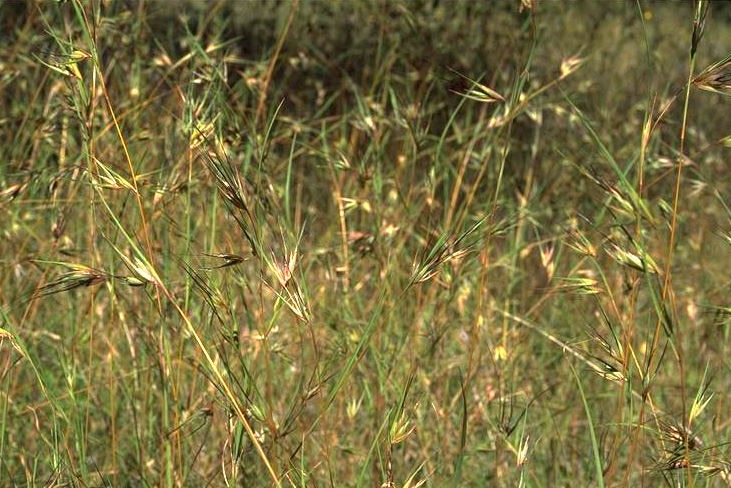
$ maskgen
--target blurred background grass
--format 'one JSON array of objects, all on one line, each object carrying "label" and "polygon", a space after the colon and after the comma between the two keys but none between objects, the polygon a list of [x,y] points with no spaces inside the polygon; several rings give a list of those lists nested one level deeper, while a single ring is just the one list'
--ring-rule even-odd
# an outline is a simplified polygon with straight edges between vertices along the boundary
[{"label": "blurred background grass", "polygon": [[[0,478],[14,485],[112,486],[564,486],[716,486],[728,481],[728,305],[729,211],[726,206],[729,121],[727,95],[692,89],[684,109],[693,22],[704,6],[685,2],[517,2],[363,1],[353,2],[6,2],[0,5],[0,76],[2,159],[0,166],[2,381]],[[729,55],[729,4],[717,2],[710,7],[693,74]],[[474,98],[496,92],[489,104]]]}]

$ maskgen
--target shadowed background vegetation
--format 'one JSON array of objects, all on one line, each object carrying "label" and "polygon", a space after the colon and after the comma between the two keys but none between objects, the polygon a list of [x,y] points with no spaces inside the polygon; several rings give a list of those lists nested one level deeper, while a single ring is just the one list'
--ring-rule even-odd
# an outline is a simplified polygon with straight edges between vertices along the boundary
[{"label": "shadowed background vegetation", "polygon": [[292,2],[5,2],[0,5],[0,270],[0,479],[9,486],[719,486],[731,483],[730,416],[728,261],[731,257],[728,163],[731,144],[731,9],[723,2],[394,1]]}]

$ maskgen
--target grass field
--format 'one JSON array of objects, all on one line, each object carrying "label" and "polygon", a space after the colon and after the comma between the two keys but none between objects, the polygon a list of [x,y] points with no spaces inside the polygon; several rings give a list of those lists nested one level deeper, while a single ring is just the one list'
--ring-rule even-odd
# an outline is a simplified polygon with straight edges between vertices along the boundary
[{"label": "grass field", "polygon": [[731,9],[724,2],[673,2],[389,1],[133,2],[0,2],[0,389],[0,486],[46,486],[553,487],[724,486],[731,483],[730,261],[731,257],[731,99]]}]

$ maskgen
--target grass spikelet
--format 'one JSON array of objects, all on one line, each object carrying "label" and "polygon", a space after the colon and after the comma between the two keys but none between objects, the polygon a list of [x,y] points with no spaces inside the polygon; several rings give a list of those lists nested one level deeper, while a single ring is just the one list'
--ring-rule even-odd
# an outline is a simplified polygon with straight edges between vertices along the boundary
[{"label": "grass spikelet", "polygon": [[692,27],[691,49],[690,50],[691,58],[695,57],[698,48],[705,32],[706,20],[710,5],[709,0],[698,0],[695,5],[695,12]]},{"label": "grass spikelet", "polygon": [[247,185],[246,181],[233,166],[231,162],[225,154],[221,155],[215,150],[200,151],[200,153],[207,168],[213,177],[219,192],[231,214],[239,226],[250,246],[252,252],[256,257],[260,251],[260,243],[254,213],[248,202],[246,189]]},{"label": "grass spikelet", "polygon": [[505,98],[496,91],[481,83],[461,74],[457,73],[471,84],[471,87],[464,92],[453,92],[467,99],[468,99],[487,104],[499,102],[505,102]]},{"label": "grass spikelet", "polygon": [[101,170],[97,174],[96,176],[92,176],[92,183],[100,188],[116,190],[124,189],[137,194],[137,187],[121,175],[97,159],[95,159],[95,167]]},{"label": "grass spikelet", "polygon": [[560,66],[559,75],[559,79],[564,79],[568,77],[578,70],[582,65],[585,61],[585,59],[577,55],[575,55],[563,59]]},{"label": "grass spikelet", "polygon": [[710,65],[706,68],[692,80],[693,85],[702,90],[711,92],[727,96],[731,96],[731,55],[715,63]]},{"label": "grass spikelet", "polygon": [[468,238],[474,234],[485,222],[487,218],[483,218],[465,231],[458,235],[451,235],[447,232],[442,233],[429,248],[414,267],[407,289],[418,283],[423,283],[430,280],[438,274],[441,266],[447,262],[456,261],[460,259],[469,253],[474,249],[475,242],[466,242]]},{"label": "grass spikelet", "polygon": [[594,295],[602,293],[602,290],[597,280],[588,276],[576,276],[572,277],[567,277],[561,278],[558,287],[558,289],[564,292],[580,295]]},{"label": "grass spikelet", "polygon": [[0,350],[7,339],[9,341],[15,351],[16,350],[23,358],[27,357],[23,349],[18,342],[16,337],[13,333],[6,329],[0,326]]},{"label": "grass spikelet", "polygon": [[33,293],[31,299],[34,299],[83,287],[91,287],[102,283],[113,277],[109,273],[85,265],[74,263],[37,260],[32,262],[43,264],[49,264],[63,267],[70,270],[59,275],[56,279],[41,286]]},{"label": "grass spikelet", "polygon": [[584,232],[577,228],[572,226],[572,228],[568,229],[566,232],[564,240],[565,244],[580,254],[590,257],[596,257],[598,253],[596,248]]},{"label": "grass spikelet", "polygon": [[300,258],[299,248],[304,229],[300,230],[295,246],[290,250],[280,228],[282,255],[281,259],[273,252],[263,256],[263,261],[269,273],[274,279],[275,285],[265,281],[265,285],[285,304],[296,317],[303,322],[308,323],[312,320],[311,309],[304,291],[296,272]]},{"label": "grass spikelet", "polygon": [[0,203],[10,203],[22,193],[27,187],[27,182],[23,183],[11,184],[6,186],[0,190]]},{"label": "grass spikelet", "polygon": [[638,252],[633,252],[625,249],[615,243],[610,243],[606,249],[607,254],[611,256],[615,261],[622,265],[636,270],[652,274],[658,274],[661,270],[649,254],[638,249]]},{"label": "grass spikelet", "polygon": [[218,269],[237,265],[245,261],[247,258],[243,256],[235,254],[225,253],[210,254],[204,253],[204,255],[221,260],[223,260],[223,263],[219,265],[206,267],[205,269]]},{"label": "grass spikelet", "polygon": [[64,76],[72,77],[78,80],[84,80],[77,64],[92,57],[90,54],[80,49],[75,49],[70,54],[66,55],[51,53],[45,53],[46,61],[35,55],[35,59],[44,66]]}]

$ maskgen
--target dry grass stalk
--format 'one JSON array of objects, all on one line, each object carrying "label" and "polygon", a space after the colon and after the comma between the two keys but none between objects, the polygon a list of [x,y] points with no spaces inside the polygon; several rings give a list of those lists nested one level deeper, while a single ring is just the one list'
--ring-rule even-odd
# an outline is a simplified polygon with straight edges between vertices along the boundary
[{"label": "dry grass stalk", "polygon": [[206,278],[186,263],[182,263],[183,268],[192,281],[194,285],[198,290],[209,307],[221,324],[226,325],[223,314],[230,315],[230,309],[226,300],[220,290],[209,285]]}]

